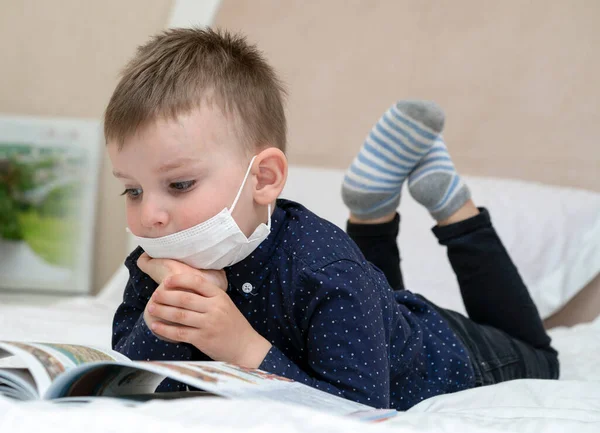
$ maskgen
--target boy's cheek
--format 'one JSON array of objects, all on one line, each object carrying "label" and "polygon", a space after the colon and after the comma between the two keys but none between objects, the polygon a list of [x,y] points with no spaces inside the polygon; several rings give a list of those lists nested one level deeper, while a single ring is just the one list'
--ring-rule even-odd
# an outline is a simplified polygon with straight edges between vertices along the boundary
[{"label": "boy's cheek", "polygon": [[212,194],[209,194],[207,198],[197,197],[192,197],[184,202],[175,210],[171,212],[173,224],[177,231],[181,231],[193,227],[206,221],[218,214],[225,208],[229,206],[222,201],[219,197],[225,195],[218,190],[214,190]]},{"label": "boy's cheek", "polygon": [[139,220],[135,214],[135,213],[130,204],[126,204],[126,219],[127,227],[135,234],[140,233]]},{"label": "boy's cheek", "polygon": [[139,212],[130,204],[126,204],[126,219],[127,227],[134,235],[143,237],[147,237],[145,230],[142,224],[141,224]]}]

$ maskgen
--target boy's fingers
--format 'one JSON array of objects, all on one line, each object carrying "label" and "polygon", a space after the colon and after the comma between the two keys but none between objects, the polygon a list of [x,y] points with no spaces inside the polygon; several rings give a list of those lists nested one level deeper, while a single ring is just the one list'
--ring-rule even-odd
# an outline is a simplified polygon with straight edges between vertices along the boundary
[{"label": "boy's fingers", "polygon": [[168,324],[160,322],[154,322],[151,326],[152,332],[159,336],[169,340],[177,342],[190,343],[193,337],[193,328],[185,326],[179,325]]},{"label": "boy's fingers", "polygon": [[201,272],[196,273],[186,273],[173,275],[166,279],[164,283],[165,288],[173,288],[186,289],[208,298],[220,295],[223,291],[204,277]]},{"label": "boy's fingers", "polygon": [[151,310],[152,306],[152,303],[162,304],[185,309],[201,313],[207,312],[209,309],[207,298],[191,290],[175,288],[160,290],[155,291],[151,299],[149,307],[150,308],[149,312],[153,314]]},{"label": "boy's fingers", "polygon": [[157,304],[153,304],[151,309],[149,311],[152,316],[170,324],[177,324],[199,329],[202,324],[201,315],[203,314],[183,308],[174,307],[169,305]]}]

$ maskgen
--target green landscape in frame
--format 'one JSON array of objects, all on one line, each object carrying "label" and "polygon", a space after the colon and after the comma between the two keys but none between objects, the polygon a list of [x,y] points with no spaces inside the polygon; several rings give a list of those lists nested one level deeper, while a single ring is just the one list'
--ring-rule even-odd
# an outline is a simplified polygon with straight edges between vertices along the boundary
[{"label": "green landscape in frame", "polygon": [[0,287],[9,290],[31,290],[81,293],[89,291],[91,253],[93,240],[94,204],[97,197],[97,182],[98,148],[101,144],[97,122],[62,119],[2,118],[0,122]]}]

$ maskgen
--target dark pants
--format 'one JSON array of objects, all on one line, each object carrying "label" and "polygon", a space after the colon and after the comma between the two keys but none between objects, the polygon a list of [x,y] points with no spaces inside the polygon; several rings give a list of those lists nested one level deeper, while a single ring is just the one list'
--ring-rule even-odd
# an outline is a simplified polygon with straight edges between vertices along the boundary
[{"label": "dark pants", "polygon": [[[452,225],[434,228],[433,232],[441,245],[446,246],[449,260],[458,280],[462,296],[469,318],[453,311],[434,306],[449,323],[456,335],[462,340],[469,351],[474,367],[477,386],[492,384],[522,378],[557,379],[559,375],[558,353],[550,346],[550,338],[544,329],[542,321],[523,281],[492,225],[489,213],[483,207],[479,215]],[[399,229],[399,215],[394,220],[385,224],[365,225],[348,223],[347,232],[360,248],[367,259],[383,271],[394,290],[405,290],[400,267],[400,255],[396,240]]]}]

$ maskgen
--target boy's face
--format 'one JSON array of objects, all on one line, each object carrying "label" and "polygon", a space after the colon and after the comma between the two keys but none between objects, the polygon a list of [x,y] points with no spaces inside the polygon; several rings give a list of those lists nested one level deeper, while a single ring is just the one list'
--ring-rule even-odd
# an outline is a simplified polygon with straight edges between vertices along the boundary
[{"label": "boy's face", "polygon": [[[120,151],[116,143],[108,142],[108,149],[115,176],[123,183],[125,189],[128,227],[137,236],[152,238],[166,236],[189,228],[207,220],[232,204],[240,186],[251,158],[244,154],[244,149],[237,136],[231,119],[225,117],[219,109],[204,105],[174,120],[160,119],[137,132],[125,141]],[[249,236],[260,222],[266,222],[266,214],[259,217],[252,199],[253,179],[251,175],[247,181],[233,213],[234,218],[244,233]]]}]

